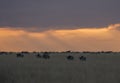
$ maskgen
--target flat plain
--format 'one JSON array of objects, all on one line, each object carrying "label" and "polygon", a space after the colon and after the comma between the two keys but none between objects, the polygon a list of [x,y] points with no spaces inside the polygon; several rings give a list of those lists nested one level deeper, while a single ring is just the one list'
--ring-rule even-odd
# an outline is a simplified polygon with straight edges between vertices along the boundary
[{"label": "flat plain", "polygon": [[[76,53],[72,52],[70,53],[50,53],[49,57],[51,58],[47,59],[36,57],[36,53],[32,53],[24,54],[24,57],[16,57],[16,53],[8,54],[4,54],[0,55],[0,83],[120,83],[120,53]],[[70,55],[74,57],[74,59],[72,60],[68,60],[66,57]],[[84,61],[80,60],[79,57],[82,56],[86,57],[86,60]],[[41,55],[43,54],[41,53],[40,53]]]}]

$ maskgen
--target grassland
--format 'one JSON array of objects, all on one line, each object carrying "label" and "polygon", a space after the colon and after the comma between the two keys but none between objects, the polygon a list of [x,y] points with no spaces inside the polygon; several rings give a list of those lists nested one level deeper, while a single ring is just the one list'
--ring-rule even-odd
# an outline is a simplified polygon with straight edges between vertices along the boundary
[{"label": "grassland", "polygon": [[[48,59],[39,58],[35,56],[35,53],[31,53],[25,54],[23,58],[19,57],[20,58],[16,57],[16,53],[8,54],[4,54],[0,55],[0,83],[120,83],[120,53],[99,53],[101,54],[93,53],[76,53],[72,52],[74,53],[52,53],[50,54],[50,58]],[[74,60],[69,60],[66,58],[69,54],[70,55],[74,57]],[[85,56],[86,57],[86,61],[82,61],[78,58],[81,56]]]}]

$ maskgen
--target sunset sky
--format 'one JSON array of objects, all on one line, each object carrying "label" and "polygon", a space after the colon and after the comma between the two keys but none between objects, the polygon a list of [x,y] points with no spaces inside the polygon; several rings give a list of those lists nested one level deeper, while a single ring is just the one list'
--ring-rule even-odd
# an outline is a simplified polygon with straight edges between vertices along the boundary
[{"label": "sunset sky", "polygon": [[120,4],[119,6],[120,0],[0,0],[0,51],[64,51],[68,50],[77,51],[120,51],[120,10],[119,12]]}]

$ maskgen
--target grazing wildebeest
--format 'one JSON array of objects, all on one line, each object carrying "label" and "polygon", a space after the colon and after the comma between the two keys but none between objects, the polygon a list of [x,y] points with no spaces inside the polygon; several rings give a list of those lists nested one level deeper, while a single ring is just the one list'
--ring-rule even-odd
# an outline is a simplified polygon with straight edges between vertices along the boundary
[{"label": "grazing wildebeest", "polygon": [[86,57],[82,56],[78,58],[81,59],[79,60],[86,61]]},{"label": "grazing wildebeest", "polygon": [[66,53],[70,53],[72,51],[69,50],[67,51],[66,52]]},{"label": "grazing wildebeest", "polygon": [[48,52],[44,52],[43,55],[44,60],[45,59],[49,59],[50,57]]},{"label": "grazing wildebeest", "polygon": [[35,55],[39,58],[41,58],[41,55],[39,54]]},{"label": "grazing wildebeest", "polygon": [[73,60],[74,58],[75,57],[68,55],[70,56],[67,56],[68,61],[69,60]]},{"label": "grazing wildebeest", "polygon": [[23,54],[28,54],[30,52],[25,51],[20,52]]},{"label": "grazing wildebeest", "polygon": [[6,52],[0,52],[0,55],[6,55],[8,53]]},{"label": "grazing wildebeest", "polygon": [[24,55],[20,53],[19,54],[18,52],[17,57],[22,57],[20,58],[24,57]]}]

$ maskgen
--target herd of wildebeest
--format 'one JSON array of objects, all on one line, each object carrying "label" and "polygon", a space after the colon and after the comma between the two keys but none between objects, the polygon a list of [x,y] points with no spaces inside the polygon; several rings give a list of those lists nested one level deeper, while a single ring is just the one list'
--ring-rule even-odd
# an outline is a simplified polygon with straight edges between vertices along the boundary
[{"label": "herd of wildebeest", "polygon": [[[37,53],[35,56],[38,58],[50,59],[50,53],[48,52],[44,52],[43,54]],[[16,56],[21,58],[24,57],[24,53],[17,53]],[[74,57],[70,55],[69,55],[65,58],[69,60],[74,60]],[[83,61],[86,61],[86,57],[84,56],[80,56],[79,59]]]},{"label": "herd of wildebeest", "polygon": [[[36,51],[35,55],[37,58],[50,59],[50,52],[43,52],[42,54],[37,52]],[[28,52],[18,52],[17,54],[16,52],[16,57],[19,58],[23,58],[25,55],[26,54],[30,53]],[[74,56],[68,54],[65,58],[68,60],[74,60]],[[86,61],[86,57],[84,56],[80,56],[79,59],[79,60],[83,61]],[[8,54],[8,52],[0,52],[0,55],[4,55],[3,54],[5,55]],[[12,51],[11,53],[9,52],[9,54],[12,54]],[[69,53],[69,52],[68,51],[68,53]]]},{"label": "herd of wildebeest", "polygon": [[[43,53],[36,52],[32,52],[36,54],[35,55],[37,58],[50,59],[51,56],[50,55],[51,52],[41,52]],[[18,58],[22,58],[26,55],[24,54],[27,54],[30,52],[19,52],[14,54],[16,54],[17,59]],[[64,57],[68,60],[74,60],[75,57],[69,54],[70,52],[71,54],[71,51],[67,51],[64,53],[68,53],[67,56]],[[96,54],[105,53],[109,54],[110,53],[115,53],[111,51],[103,52],[89,52],[85,51],[85,52],[82,53],[92,53]],[[81,57],[80,55],[78,59],[82,61],[86,61],[86,56],[82,56],[81,54]],[[3,54],[5,55],[14,53],[15,52],[0,52],[0,55],[4,55]]]}]

